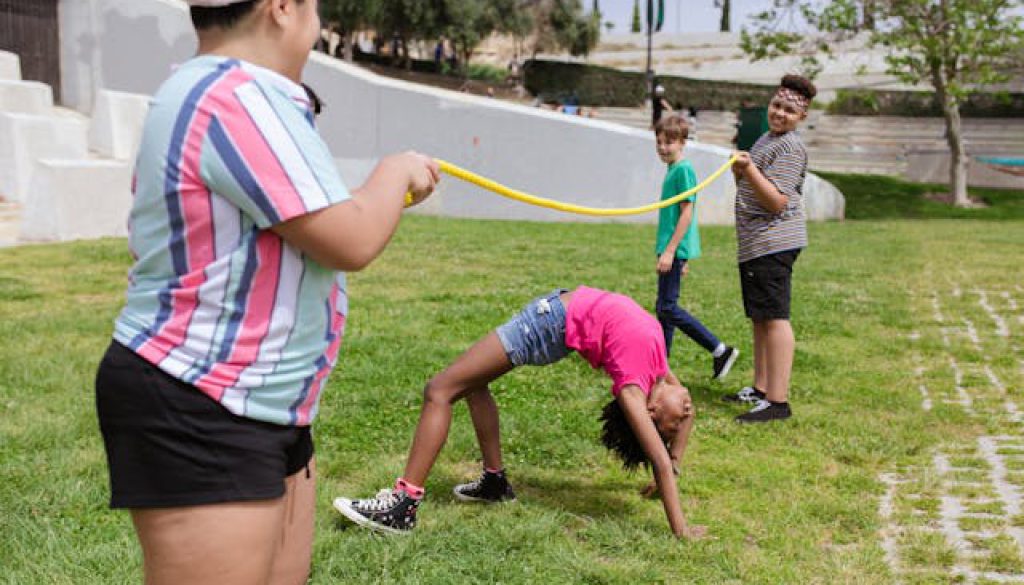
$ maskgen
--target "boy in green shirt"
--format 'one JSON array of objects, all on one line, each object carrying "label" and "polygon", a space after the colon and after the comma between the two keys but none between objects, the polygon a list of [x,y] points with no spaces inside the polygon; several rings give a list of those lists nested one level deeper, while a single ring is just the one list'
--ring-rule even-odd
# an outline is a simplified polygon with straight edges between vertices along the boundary
[{"label": "boy in green shirt", "polygon": [[[688,261],[699,257],[701,251],[696,212],[696,196],[660,210],[656,244],[658,284],[656,315],[661,324],[665,340],[666,352],[670,354],[675,328],[679,329],[713,355],[713,379],[719,380],[727,375],[739,354],[738,350],[723,343],[696,318],[678,305],[681,280],[688,272]],[[688,133],[688,124],[681,116],[674,114],[662,118],[655,127],[657,151],[659,158],[669,166],[662,187],[661,201],[692,188],[698,183],[691,162],[683,158],[683,149]]]}]

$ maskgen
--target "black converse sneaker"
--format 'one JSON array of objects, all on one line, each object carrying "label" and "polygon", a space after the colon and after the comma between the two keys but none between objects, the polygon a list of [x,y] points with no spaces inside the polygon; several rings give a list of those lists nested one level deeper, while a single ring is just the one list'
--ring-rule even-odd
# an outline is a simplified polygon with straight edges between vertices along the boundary
[{"label": "black converse sneaker", "polygon": [[736,416],[737,421],[743,423],[752,423],[767,422],[775,420],[782,420],[791,417],[791,410],[788,402],[775,403],[762,399],[748,412],[742,415]]},{"label": "black converse sneaker", "polygon": [[468,483],[456,485],[452,492],[459,500],[492,503],[509,502],[514,501],[516,497],[503,471],[496,473],[485,472],[476,480]]},{"label": "black converse sneaker", "polygon": [[341,497],[335,499],[333,503],[335,508],[350,520],[359,525],[372,530],[394,534],[408,534],[416,525],[416,514],[420,501],[413,498],[401,490],[381,489],[374,498],[359,500],[352,500]]},{"label": "black converse sneaker", "polygon": [[728,374],[739,355],[739,351],[733,347],[727,346],[721,356],[713,358],[713,380],[719,380],[724,379]]},{"label": "black converse sneaker", "polygon": [[723,395],[722,399],[729,402],[748,403],[754,403],[766,398],[766,394],[752,386],[747,386],[737,392]]}]

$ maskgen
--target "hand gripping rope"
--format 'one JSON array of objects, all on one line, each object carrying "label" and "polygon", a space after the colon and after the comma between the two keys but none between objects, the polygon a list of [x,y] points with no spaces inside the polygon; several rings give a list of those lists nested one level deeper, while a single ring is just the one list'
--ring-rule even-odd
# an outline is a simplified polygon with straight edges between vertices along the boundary
[{"label": "hand gripping rope", "polygon": [[[701,190],[721,176],[736,160],[735,154],[723,165],[699,184],[688,190],[665,200],[643,206],[628,208],[596,208],[561,202],[532,195],[513,189],[459,167],[441,159],[436,159],[442,172],[505,197],[528,204],[570,213],[597,216],[617,216],[639,214],[660,209],[694,197]],[[412,202],[412,194],[406,194],[406,206]]]}]

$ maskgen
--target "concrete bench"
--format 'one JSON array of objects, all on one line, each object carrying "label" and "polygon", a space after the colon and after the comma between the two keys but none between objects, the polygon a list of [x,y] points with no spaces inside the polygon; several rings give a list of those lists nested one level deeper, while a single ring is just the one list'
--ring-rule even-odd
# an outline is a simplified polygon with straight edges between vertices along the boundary
[{"label": "concrete bench", "polygon": [[20,235],[21,241],[62,241],[108,237],[124,237],[127,233],[127,223],[132,200],[131,189],[131,168],[127,162],[104,160],[70,160],[44,159],[37,162],[31,185],[33,194],[23,207]]},{"label": "concrete bench", "polygon": [[21,80],[20,60],[17,54],[3,51],[0,51],[0,80],[17,81]]},{"label": "concrete bench", "polygon": [[17,113],[0,113],[0,193],[6,200],[23,202],[29,198],[31,177],[36,161],[41,158],[84,158],[88,156],[87,141],[87,124],[85,120],[73,117],[47,116]]},{"label": "concrete bench", "polygon": [[24,113],[42,115],[51,113],[53,106],[53,99],[51,87],[38,81],[0,80],[0,112]]},{"label": "concrete bench", "polygon": [[134,159],[141,136],[143,124],[149,108],[150,96],[107,90],[97,92],[89,133],[89,144],[91,149],[104,156],[118,160],[129,161]]}]

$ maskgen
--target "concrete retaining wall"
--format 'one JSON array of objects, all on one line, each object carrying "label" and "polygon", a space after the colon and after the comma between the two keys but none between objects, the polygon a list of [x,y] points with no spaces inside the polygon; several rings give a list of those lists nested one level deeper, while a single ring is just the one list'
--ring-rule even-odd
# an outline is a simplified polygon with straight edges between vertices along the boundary
[{"label": "concrete retaining wall", "polygon": [[[314,53],[303,77],[323,98],[327,108],[317,124],[336,157],[345,160],[366,161],[392,152],[413,149],[444,159],[515,188],[545,197],[597,207],[632,207],[656,200],[665,168],[655,156],[654,141],[649,132],[378,77],[364,70]],[[92,111],[91,97],[98,88],[152,94],[176,62],[186,61],[194,51],[195,41],[184,3],[170,0],[61,0],[64,102],[84,111]],[[417,212],[459,217],[589,221],[593,218],[540,209],[493,196],[449,177],[437,199]],[[702,223],[731,223],[735,187],[728,173],[702,193],[699,210]],[[705,177],[727,160],[728,150],[694,143],[686,149],[700,177]],[[612,219],[611,221],[655,222],[656,213]],[[810,204],[812,208],[833,209],[837,206]],[[817,198],[813,187],[808,193],[808,200]],[[359,184],[350,177],[345,179],[352,187]]]},{"label": "concrete retaining wall", "polygon": [[[913,152],[906,155],[908,163],[905,178],[910,181],[931,183],[950,184],[950,155],[945,152]],[[1024,176],[1016,175],[999,171],[997,167],[971,158],[968,163],[968,175],[967,182],[969,186],[1011,189],[1024,189]]]}]

